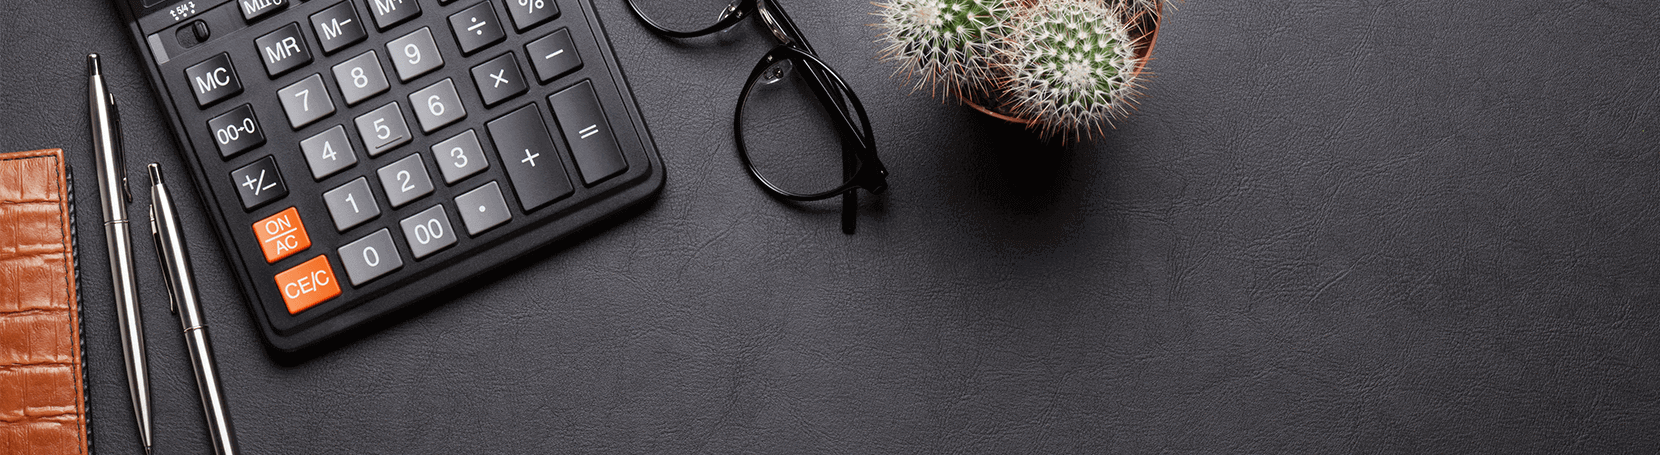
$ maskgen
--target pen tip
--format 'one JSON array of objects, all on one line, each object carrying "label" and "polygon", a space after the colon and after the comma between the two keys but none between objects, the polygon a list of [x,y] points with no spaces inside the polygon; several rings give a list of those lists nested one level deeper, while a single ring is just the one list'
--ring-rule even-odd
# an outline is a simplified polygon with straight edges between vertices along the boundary
[{"label": "pen tip", "polygon": [[147,166],[152,185],[159,185],[163,183],[161,172],[157,163],[151,163]]},{"label": "pen tip", "polygon": [[98,54],[94,53],[87,56],[88,68],[90,75],[101,75],[100,60]]}]

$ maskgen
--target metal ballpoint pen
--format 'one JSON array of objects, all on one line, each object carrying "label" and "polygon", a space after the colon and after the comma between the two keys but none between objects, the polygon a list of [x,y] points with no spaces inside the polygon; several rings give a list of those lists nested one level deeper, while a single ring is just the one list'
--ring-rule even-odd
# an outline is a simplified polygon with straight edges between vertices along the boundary
[{"label": "metal ballpoint pen", "polygon": [[146,354],[126,206],[132,200],[127,184],[117,106],[103,79],[98,54],[91,54],[87,56],[89,76],[89,118],[94,140],[94,148],[109,258],[128,381],[140,438],[146,453],[150,453],[152,445],[151,412]]},{"label": "metal ballpoint pen", "polygon": [[157,164],[148,164],[151,188],[150,224],[164,278],[170,297],[170,308],[180,319],[186,344],[198,385],[210,438],[217,455],[237,454],[237,446],[225,400],[200,302],[197,295],[182,229],[170,195]]}]

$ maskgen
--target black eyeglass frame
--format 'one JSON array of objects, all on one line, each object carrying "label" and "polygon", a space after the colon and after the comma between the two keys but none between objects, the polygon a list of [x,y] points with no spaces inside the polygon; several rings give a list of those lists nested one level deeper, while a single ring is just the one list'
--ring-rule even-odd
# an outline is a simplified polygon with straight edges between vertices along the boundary
[{"label": "black eyeglass frame", "polygon": [[[877,156],[874,136],[868,115],[858,97],[840,76],[819,58],[793,21],[774,0],[735,0],[724,9],[713,25],[693,31],[674,30],[657,23],[635,5],[635,0],[625,0],[633,14],[656,33],[675,38],[688,38],[709,35],[732,27],[750,14],[759,16],[780,44],[764,55],[751,72],[740,94],[734,118],[734,131],[740,159],[751,177],[764,188],[776,196],[795,201],[816,201],[844,195],[842,226],[844,233],[853,234],[856,230],[857,190],[862,188],[877,195],[885,191],[888,171]],[[836,127],[843,137],[843,183],[834,189],[815,193],[797,193],[783,188],[768,180],[752,163],[741,125],[745,103],[758,81],[765,79],[769,68],[786,61],[804,70],[803,75],[818,101],[829,111],[836,114]]]}]

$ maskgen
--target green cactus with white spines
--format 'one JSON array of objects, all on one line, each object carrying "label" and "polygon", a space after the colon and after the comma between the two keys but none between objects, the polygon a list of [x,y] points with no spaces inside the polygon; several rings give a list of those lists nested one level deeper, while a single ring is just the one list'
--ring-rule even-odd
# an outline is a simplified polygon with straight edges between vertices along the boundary
[{"label": "green cactus with white spines", "polygon": [[992,60],[1006,36],[1010,10],[1002,0],[891,0],[880,4],[882,39],[886,46],[882,53],[883,59],[900,64],[897,72],[916,78],[913,89],[942,90],[948,94],[977,93],[993,87]]},{"label": "green cactus with white spines", "polygon": [[1008,97],[1010,110],[1018,117],[1027,119],[1046,136],[1060,134],[1070,137],[1091,136],[1112,120],[1127,114],[1137,90],[1137,71],[1136,43],[1132,41],[1119,8],[1134,7],[1116,1],[1112,7],[1095,0],[1048,0],[1021,11],[1012,19],[1009,45],[1002,48],[1003,55],[998,59],[1002,75],[1001,86]]}]

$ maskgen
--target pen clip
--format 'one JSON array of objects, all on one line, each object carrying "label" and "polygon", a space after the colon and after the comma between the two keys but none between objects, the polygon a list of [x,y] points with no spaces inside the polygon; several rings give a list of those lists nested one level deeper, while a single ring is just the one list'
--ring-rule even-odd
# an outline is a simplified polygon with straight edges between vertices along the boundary
[{"label": "pen clip", "polygon": [[152,238],[156,248],[156,256],[161,266],[161,271],[164,281],[164,286],[169,297],[169,311],[176,315],[178,311],[178,305],[172,273],[169,267],[168,256],[162,242],[156,204],[152,203],[149,208],[150,223]]},{"label": "pen clip", "polygon": [[114,132],[114,154],[116,158],[114,164],[119,174],[120,184],[119,190],[126,204],[131,204],[133,200],[129,186],[126,166],[124,142],[124,135],[122,130],[119,109],[112,93],[105,92],[110,111],[112,128]]}]

